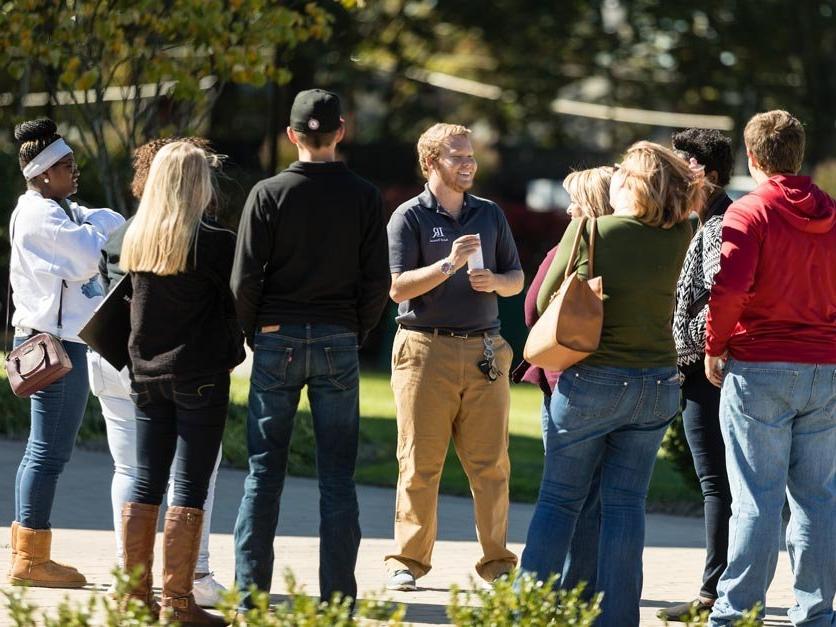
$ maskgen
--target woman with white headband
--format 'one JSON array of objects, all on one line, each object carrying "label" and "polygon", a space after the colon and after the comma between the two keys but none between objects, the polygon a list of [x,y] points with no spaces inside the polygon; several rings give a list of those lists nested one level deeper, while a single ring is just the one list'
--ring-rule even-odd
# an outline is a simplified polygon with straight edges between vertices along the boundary
[{"label": "woman with white headband", "polygon": [[19,199],[10,221],[11,246],[10,275],[14,306],[15,347],[38,332],[48,332],[60,338],[73,366],[65,376],[31,396],[31,422],[29,438],[15,480],[15,521],[12,525],[12,560],[8,581],[15,585],[76,588],[85,585],[86,578],[74,568],[50,560],[51,540],[50,517],[58,478],[70,457],[85,409],[89,391],[85,344],[78,336],[79,330],[101,300],[103,293],[97,269],[101,249],[109,234],[124,222],[122,216],[108,209],[89,209],[67,199],[77,191],[78,173],[72,150],[57,133],[57,126],[51,119],[40,119],[21,123],[15,129],[15,138],[20,145],[19,161],[28,189]]}]

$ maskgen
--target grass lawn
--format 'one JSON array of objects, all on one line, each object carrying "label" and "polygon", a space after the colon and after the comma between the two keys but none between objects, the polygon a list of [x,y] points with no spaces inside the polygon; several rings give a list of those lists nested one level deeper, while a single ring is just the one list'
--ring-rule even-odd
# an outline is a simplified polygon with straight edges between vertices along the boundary
[{"label": "grass lawn", "polygon": [[[361,379],[361,427],[357,478],[359,483],[394,487],[398,474],[396,455],[397,432],[394,402],[387,373],[363,372]],[[532,385],[514,385],[511,390],[510,449],[512,468],[510,491],[512,500],[526,502],[536,501],[542,470],[543,446],[540,431],[540,409],[542,394]],[[224,454],[227,462],[236,467],[247,467],[246,427],[248,380],[233,376],[229,417],[224,437]],[[289,473],[299,476],[315,476],[314,442],[309,406],[304,391],[295,425],[289,461]],[[655,503],[671,503],[700,502],[700,495],[683,480],[680,474],[666,458],[658,457],[648,499]],[[28,402],[13,396],[5,379],[5,373],[0,369],[0,436],[26,438],[30,421]],[[97,399],[91,395],[78,442],[106,446],[104,423]],[[466,478],[451,445],[442,478],[441,491],[448,494],[467,495],[469,490]]]},{"label": "grass lawn", "polygon": [[[364,372],[361,379],[360,403],[361,419],[360,445],[357,475],[358,483],[394,487],[398,474],[396,455],[397,432],[394,401],[387,374]],[[510,421],[511,491],[512,500],[528,502],[536,501],[542,470],[543,450],[540,423],[541,392],[532,385],[513,385]],[[246,466],[246,444],[245,431],[247,379],[234,378],[232,388],[233,407],[224,440],[225,456],[234,466]],[[310,476],[316,473],[309,405],[304,391],[295,427],[289,468],[292,474]],[[649,500],[656,502],[700,501],[699,495],[688,486],[668,460],[660,457],[657,461],[650,489]],[[451,444],[441,482],[441,492],[449,494],[468,495],[469,491],[466,477]]]}]

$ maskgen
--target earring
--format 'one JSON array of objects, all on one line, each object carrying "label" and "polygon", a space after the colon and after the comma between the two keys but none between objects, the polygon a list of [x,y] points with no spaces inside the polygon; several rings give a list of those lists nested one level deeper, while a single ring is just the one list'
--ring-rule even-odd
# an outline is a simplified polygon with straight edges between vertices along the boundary
[{"label": "earring", "polygon": [[49,184],[49,180],[48,178],[44,178],[44,182],[45,184]]}]

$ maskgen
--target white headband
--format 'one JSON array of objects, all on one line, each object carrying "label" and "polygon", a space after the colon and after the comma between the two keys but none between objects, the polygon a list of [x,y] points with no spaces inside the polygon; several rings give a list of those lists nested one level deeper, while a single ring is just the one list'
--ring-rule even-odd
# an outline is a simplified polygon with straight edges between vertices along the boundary
[{"label": "white headband", "polygon": [[50,144],[39,153],[21,170],[26,180],[29,180],[44,172],[65,156],[74,152],[63,140],[59,139]]}]

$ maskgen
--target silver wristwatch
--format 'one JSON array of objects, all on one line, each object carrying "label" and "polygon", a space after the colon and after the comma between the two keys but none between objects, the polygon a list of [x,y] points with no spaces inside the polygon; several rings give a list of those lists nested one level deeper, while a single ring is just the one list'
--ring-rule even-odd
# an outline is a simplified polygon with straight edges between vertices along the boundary
[{"label": "silver wristwatch", "polygon": [[441,272],[445,275],[450,276],[454,275],[456,270],[454,265],[448,258],[442,263],[441,268]]}]

